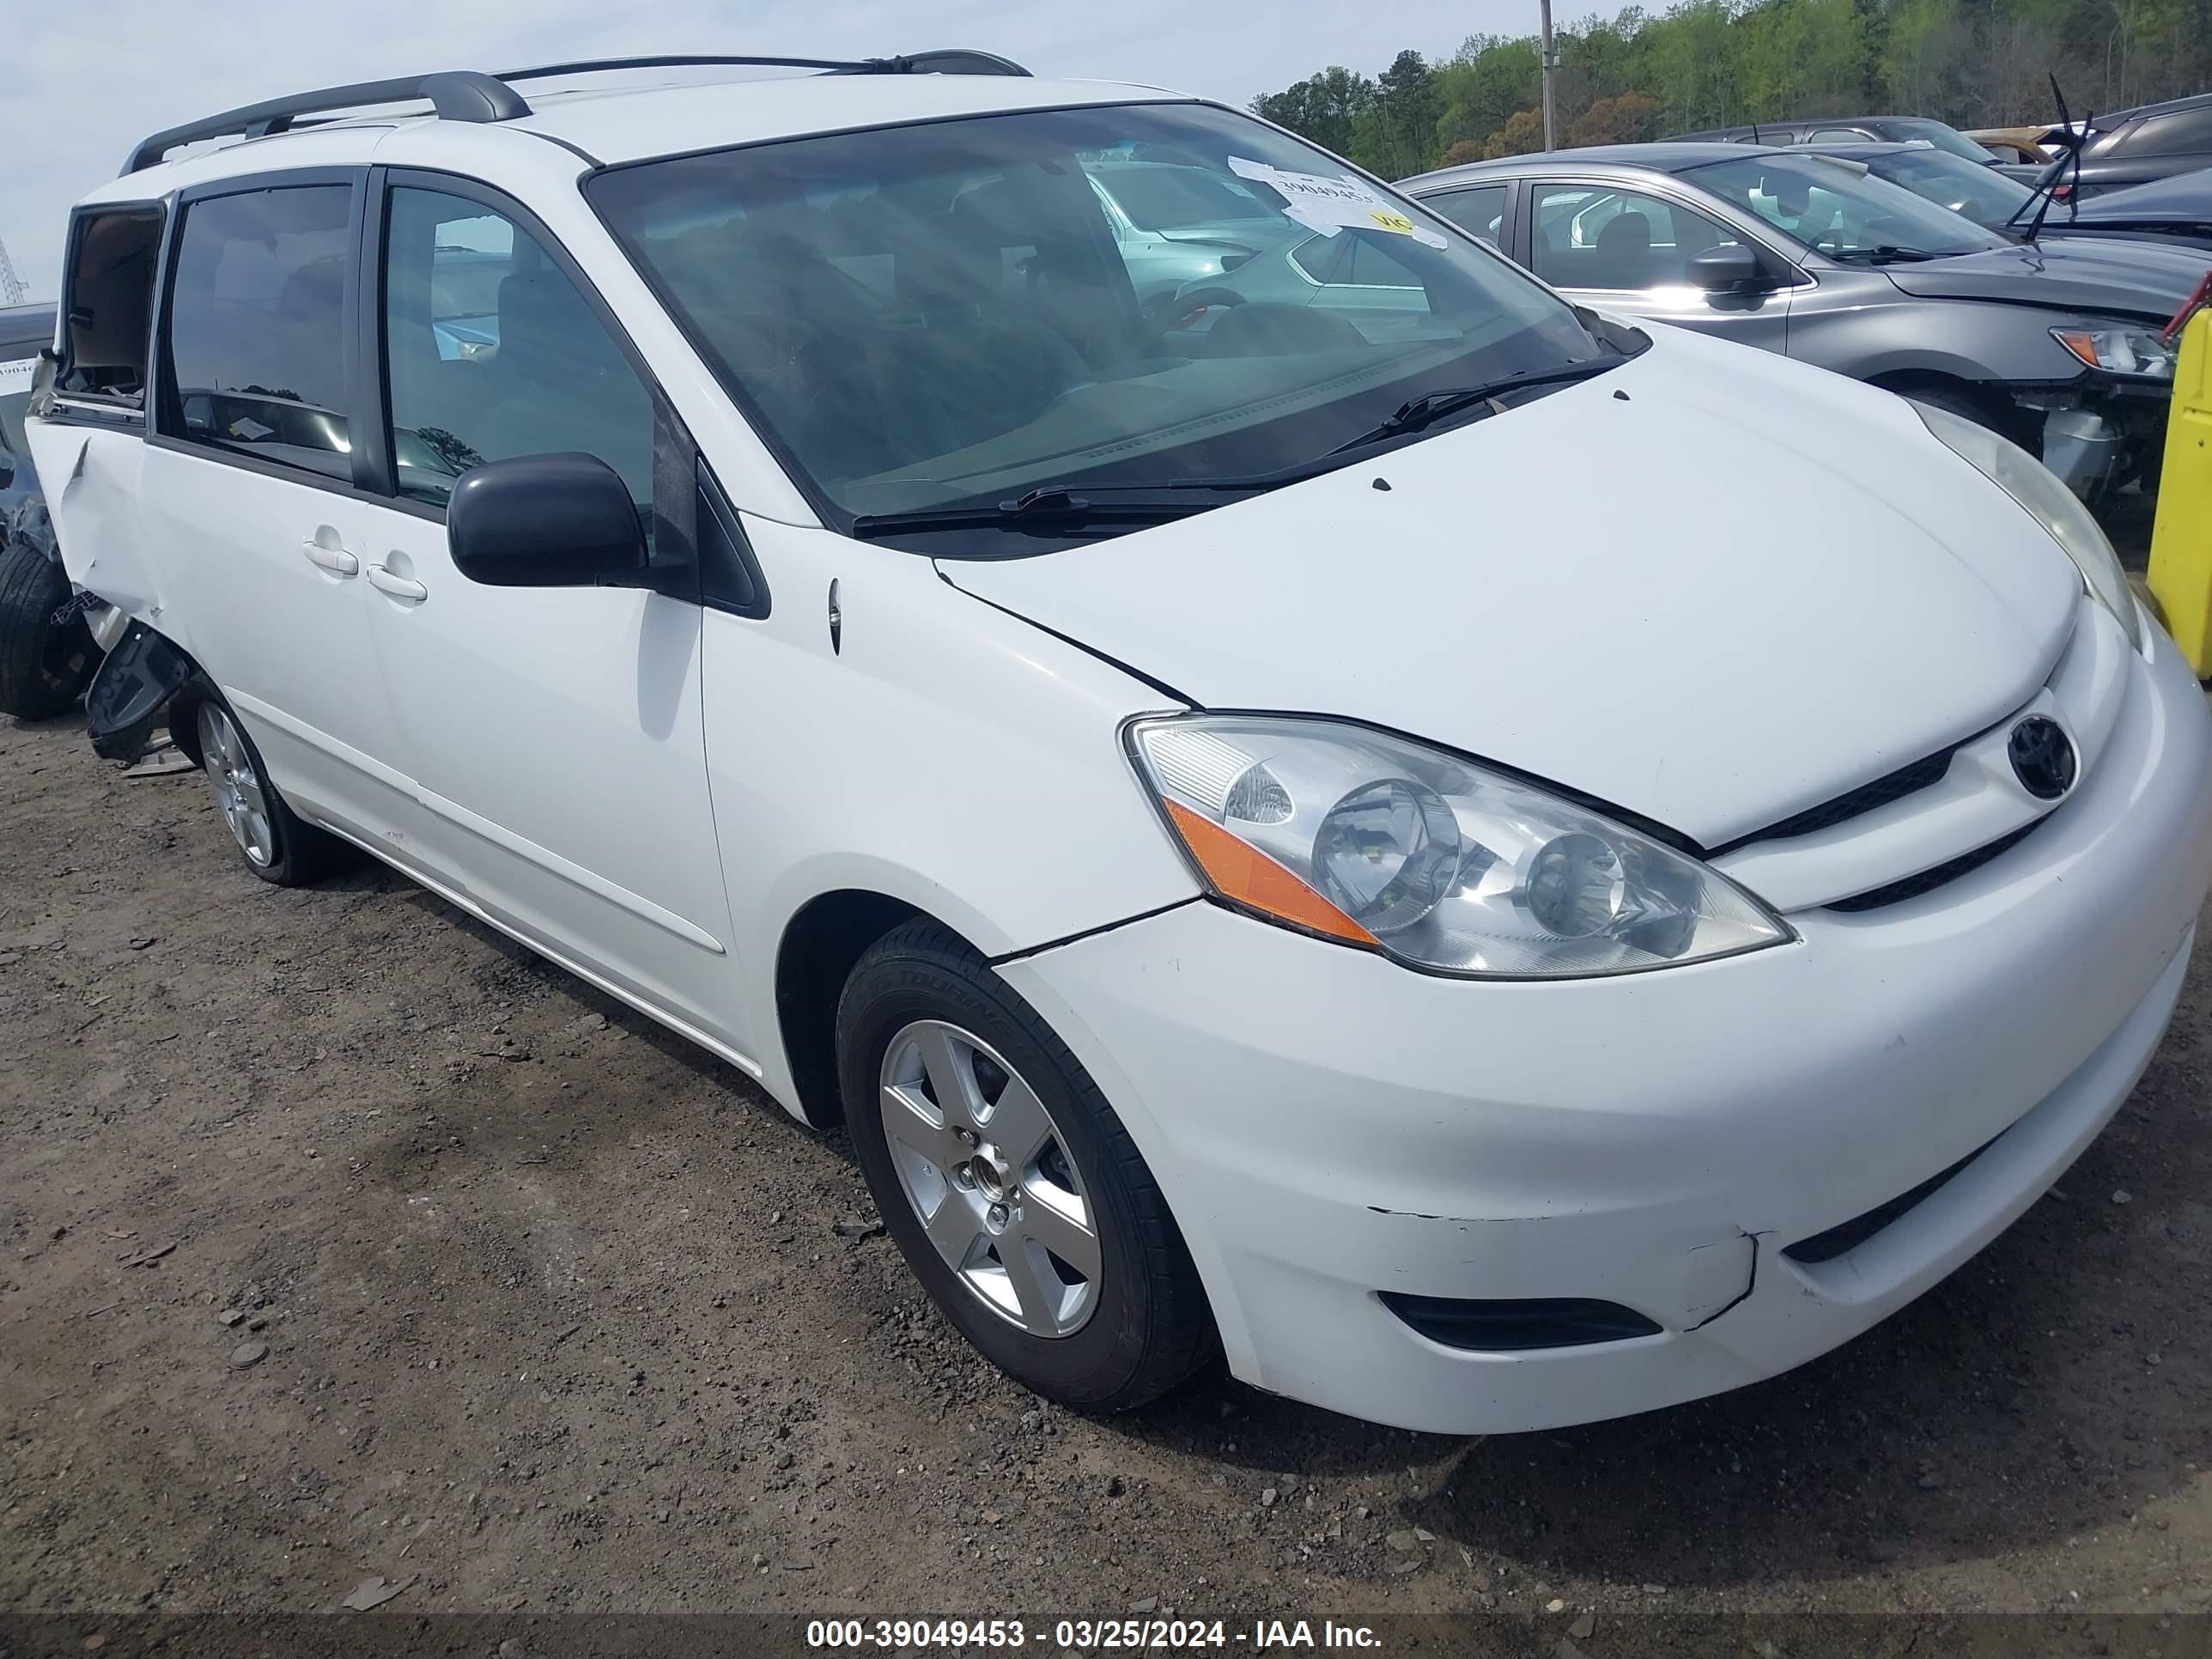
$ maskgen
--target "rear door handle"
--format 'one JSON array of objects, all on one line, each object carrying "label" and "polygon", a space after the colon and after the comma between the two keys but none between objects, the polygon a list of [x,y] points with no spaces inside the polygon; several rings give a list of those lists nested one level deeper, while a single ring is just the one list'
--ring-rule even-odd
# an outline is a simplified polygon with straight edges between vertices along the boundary
[{"label": "rear door handle", "polygon": [[428,589],[422,583],[395,574],[383,563],[373,563],[368,568],[368,580],[378,590],[395,598],[418,602],[427,599]]},{"label": "rear door handle", "polygon": [[350,552],[341,548],[326,547],[313,539],[303,542],[303,548],[310,560],[322,568],[343,576],[349,576],[357,573],[360,568],[358,558]]}]

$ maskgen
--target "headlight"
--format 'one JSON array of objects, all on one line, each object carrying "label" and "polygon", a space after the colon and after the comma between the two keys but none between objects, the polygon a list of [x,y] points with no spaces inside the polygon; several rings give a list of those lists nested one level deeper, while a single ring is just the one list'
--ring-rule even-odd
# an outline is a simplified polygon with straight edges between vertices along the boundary
[{"label": "headlight", "polygon": [[2051,336],[2087,366],[2119,374],[2171,380],[2175,374],[2177,347],[2169,345],[2157,331],[2147,328],[2120,326],[2098,329],[2052,328]]},{"label": "headlight", "polygon": [[1697,860],[1526,782],[1424,746],[1347,724],[1292,716],[1196,715],[1143,719],[1128,728],[1133,760],[1204,880],[1219,897],[1266,919],[1380,951],[1418,968],[1454,975],[1515,979],[1592,976],[1648,969],[1742,952],[1789,940],[1790,931],[1757,901]]},{"label": "headlight", "polygon": [[1916,402],[1912,405],[1930,433],[2006,492],[2033,517],[2074,561],[2088,591],[2117,617],[2131,644],[2141,650],[2139,611],[2117,554],[2084,504],[2053,474],[2030,454],[1998,434],[1947,410]]}]

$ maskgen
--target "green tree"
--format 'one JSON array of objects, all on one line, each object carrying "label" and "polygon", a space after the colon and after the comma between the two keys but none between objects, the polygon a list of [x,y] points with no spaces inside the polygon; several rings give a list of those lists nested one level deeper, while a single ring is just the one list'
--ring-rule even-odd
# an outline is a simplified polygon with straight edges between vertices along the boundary
[{"label": "green tree", "polygon": [[1255,113],[1285,127],[1340,155],[1352,151],[1354,122],[1374,104],[1376,83],[1340,66],[1331,66],[1279,93],[1258,97],[1251,106]]},{"label": "green tree", "polygon": [[1484,155],[1487,159],[1530,153],[1541,149],[1543,137],[1540,111],[1534,108],[1517,111],[1485,142]]},{"label": "green tree", "polygon": [[[1559,31],[1558,113],[1563,143],[1627,131],[1647,137],[1762,120],[1863,113],[1923,114],[1964,126],[2016,125],[2056,118],[2048,82],[2055,74],[2076,117],[2202,90],[2212,83],[2212,0],[1679,0],[1659,15],[1635,8],[1569,24]],[[1403,51],[1376,81],[1334,67],[1255,103],[1255,109],[1386,174],[1399,176],[1473,149],[1506,155],[1538,148],[1539,61],[1533,36],[1475,35],[1439,64]],[[1620,105],[1631,94],[1654,108]]]},{"label": "green tree", "polygon": [[1443,148],[1437,136],[1438,98],[1435,72],[1419,52],[1402,51],[1377,79],[1375,99],[1353,123],[1352,160],[1387,179],[1402,178],[1432,167]]},{"label": "green tree", "polygon": [[1540,62],[1534,38],[1511,39],[1486,35],[1470,37],[1437,73],[1438,100],[1437,138],[1446,148],[1465,140],[1481,144],[1516,112],[1535,104],[1540,95]]},{"label": "green tree", "polygon": [[1661,112],[1656,101],[1639,93],[1630,91],[1595,100],[1572,123],[1564,137],[1570,147],[1646,142],[1658,136]]}]

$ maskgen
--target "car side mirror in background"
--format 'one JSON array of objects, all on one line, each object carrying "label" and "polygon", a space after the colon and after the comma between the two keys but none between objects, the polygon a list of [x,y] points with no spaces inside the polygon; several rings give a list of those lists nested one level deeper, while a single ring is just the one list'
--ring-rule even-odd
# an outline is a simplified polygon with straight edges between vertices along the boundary
[{"label": "car side mirror in background", "polygon": [[1689,282],[1708,293],[1746,290],[1765,286],[1765,275],[1757,254],[1750,248],[1739,244],[1712,246],[1691,258],[1686,268]]},{"label": "car side mirror in background", "polygon": [[556,586],[634,582],[647,567],[648,556],[638,511],[622,477],[603,460],[582,453],[554,453],[491,462],[470,469],[453,485],[447,510],[447,541],[456,568],[473,581],[495,586]]}]

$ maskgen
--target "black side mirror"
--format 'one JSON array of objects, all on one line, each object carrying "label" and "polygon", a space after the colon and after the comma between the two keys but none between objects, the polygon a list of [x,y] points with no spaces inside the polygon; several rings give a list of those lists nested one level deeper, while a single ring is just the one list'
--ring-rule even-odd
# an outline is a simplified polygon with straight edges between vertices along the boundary
[{"label": "black side mirror", "polygon": [[1710,293],[1740,291],[1763,286],[1765,276],[1758,255],[1750,248],[1739,244],[1712,246],[1692,257],[1686,264],[1687,279],[1698,288]]},{"label": "black side mirror", "polygon": [[647,568],[648,557],[640,517],[628,487],[612,468],[593,455],[558,452],[487,463],[465,472],[453,486],[447,510],[448,544],[456,568],[471,580],[488,585],[527,586],[592,586],[637,579]]}]

